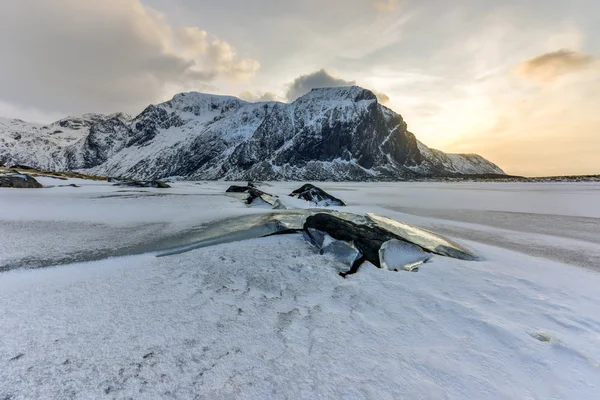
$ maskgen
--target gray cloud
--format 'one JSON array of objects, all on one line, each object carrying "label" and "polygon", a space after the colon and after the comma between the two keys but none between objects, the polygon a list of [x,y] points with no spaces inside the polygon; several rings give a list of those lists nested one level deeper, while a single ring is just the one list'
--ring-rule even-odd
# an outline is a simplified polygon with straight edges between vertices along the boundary
[{"label": "gray cloud", "polygon": [[289,101],[293,101],[309,92],[314,88],[335,87],[351,86],[356,85],[356,81],[350,81],[334,77],[324,69],[308,74],[297,77],[289,86],[286,96]]},{"label": "gray cloud", "polygon": [[[333,76],[329,72],[324,69],[308,74],[297,77],[288,87],[286,95],[287,100],[291,102],[304,95],[316,88],[353,86],[357,84],[355,80],[347,80]],[[372,90],[377,97],[380,103],[385,104],[389,102],[390,100],[389,96],[384,93]]]},{"label": "gray cloud", "polygon": [[216,79],[243,79],[253,75],[260,65],[257,61],[239,57],[229,43],[210,36],[207,32],[195,27],[178,27],[170,25],[163,14],[145,6],[138,0],[105,0],[101,2],[82,0],[19,0],[3,6],[0,16],[0,53],[5,55],[0,66],[0,101],[17,105],[25,105],[47,112],[78,113],[90,111],[110,112],[120,110],[131,111],[155,101],[163,100],[166,94],[182,88],[201,87]]},{"label": "gray cloud", "polygon": [[244,100],[252,102],[260,102],[279,101],[283,100],[279,96],[274,93],[270,92],[266,92],[261,94],[245,91],[240,94],[239,97]]},{"label": "gray cloud", "polygon": [[517,67],[516,71],[518,75],[524,78],[538,81],[542,83],[547,83],[553,81],[560,76],[581,70],[593,63],[594,59],[589,55],[581,52],[562,49],[557,51],[546,53],[520,63]]},{"label": "gray cloud", "polygon": [[384,105],[389,103],[390,101],[390,97],[386,94],[385,93],[373,90],[372,91],[376,96],[379,102],[379,103],[384,104]]}]

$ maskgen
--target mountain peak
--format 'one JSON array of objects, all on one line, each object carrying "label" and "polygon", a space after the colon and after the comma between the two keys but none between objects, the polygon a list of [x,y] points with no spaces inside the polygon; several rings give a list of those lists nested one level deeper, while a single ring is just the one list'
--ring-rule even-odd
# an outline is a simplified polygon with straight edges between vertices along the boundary
[{"label": "mountain peak", "polygon": [[219,104],[240,103],[246,103],[246,102],[234,96],[209,94],[198,92],[183,92],[177,94],[169,101],[162,104],[167,104],[176,109],[183,109],[187,107],[191,107],[210,104],[219,105]]},{"label": "mountain peak", "polygon": [[231,96],[214,95],[195,92],[181,93],[164,103],[150,106],[132,120],[124,117],[92,114],[61,120],[51,127],[19,123],[0,123],[0,158],[11,164],[24,164],[43,169],[60,170],[84,170],[92,174],[152,179],[176,176],[192,179],[265,180],[392,180],[458,174],[503,173],[497,166],[478,156],[447,154],[424,146],[408,131],[401,116],[379,104],[374,93],[358,86],[315,89],[291,103],[250,103]]},{"label": "mountain peak", "polygon": [[335,87],[315,88],[305,95],[295,101],[314,100],[324,101],[329,100],[339,100],[362,101],[366,101],[377,100],[376,95],[371,91],[358,86],[349,86],[345,87]]}]

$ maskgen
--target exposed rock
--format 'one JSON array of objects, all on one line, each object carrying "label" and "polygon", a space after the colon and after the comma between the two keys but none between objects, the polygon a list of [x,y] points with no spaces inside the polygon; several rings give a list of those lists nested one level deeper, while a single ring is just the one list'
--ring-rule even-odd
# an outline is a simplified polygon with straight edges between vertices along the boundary
[{"label": "exposed rock", "polygon": [[296,210],[236,217],[214,222],[205,226],[195,242],[160,252],[159,257],[177,254],[199,248],[225,243],[280,234],[302,232],[306,239],[322,253],[330,253],[351,266],[349,270],[340,272],[340,276],[356,273],[363,262],[368,261],[380,268],[391,270],[401,270],[416,271],[419,265],[431,258],[431,254],[419,246],[406,241],[380,226],[376,226],[367,218],[361,215],[344,212],[312,209],[310,210]]},{"label": "exposed rock", "polygon": [[343,276],[357,272],[360,266],[364,261],[368,261],[381,269],[379,251],[384,242],[396,238],[389,232],[376,226],[372,227],[364,225],[359,225],[354,223],[327,213],[320,213],[308,217],[304,225],[304,230],[310,235],[311,229],[327,233],[335,239],[353,243],[354,245],[363,256],[355,261],[350,270],[344,273],[339,274]]},{"label": "exposed rock", "polygon": [[10,167],[10,169],[23,170],[34,170],[37,168],[30,167],[32,166],[18,164]]},{"label": "exposed rock", "polygon": [[247,200],[248,204],[254,203],[253,202],[258,198],[260,199],[271,206],[275,206],[275,204],[277,197],[262,191],[254,187],[250,187],[248,192],[249,196]]},{"label": "exposed rock", "polygon": [[108,183],[123,183],[130,182],[130,180],[113,177],[108,177],[107,180]]},{"label": "exposed rock", "polygon": [[263,191],[257,188],[249,181],[247,186],[241,186],[233,185],[229,187],[226,191],[226,193],[248,193],[248,196],[245,200],[247,204],[252,204],[256,199],[260,199],[271,206],[275,206],[277,197]]},{"label": "exposed rock", "polygon": [[346,206],[346,204],[341,200],[333,196],[321,189],[311,184],[306,184],[301,187],[293,191],[290,196],[305,200],[309,202],[313,203],[318,206],[328,207],[329,206]]},{"label": "exposed rock", "polygon": [[419,227],[390,219],[376,214],[368,213],[367,217],[373,224],[392,233],[403,240],[414,244],[428,251],[441,255],[464,260],[473,261],[479,258],[469,250],[452,241],[449,239]]},{"label": "exposed rock", "polygon": [[[325,232],[335,239],[353,243],[363,256],[362,259],[356,260],[349,271],[340,275],[344,276],[355,273],[364,261],[368,261],[380,268],[392,270],[402,270],[416,271],[416,267],[431,258],[430,252],[465,260],[476,260],[477,258],[474,254],[443,237],[420,228],[392,220],[369,213],[366,223],[354,223],[345,218],[347,213],[339,213],[339,217],[330,213],[320,213],[308,217],[304,225],[304,229],[310,237],[312,230]],[[360,222],[360,217],[354,219]]]},{"label": "exposed rock", "polygon": [[152,181],[126,181],[118,183],[117,183],[113,186],[123,186],[133,187],[156,188],[171,188],[171,186],[164,182],[156,180]]},{"label": "exposed rock", "polygon": [[43,186],[34,178],[26,174],[13,174],[9,175],[0,175],[0,187],[5,188],[43,188]]},{"label": "exposed rock", "polygon": [[226,191],[226,193],[247,193],[250,189],[251,188],[248,184],[248,186],[243,186],[231,185]]}]

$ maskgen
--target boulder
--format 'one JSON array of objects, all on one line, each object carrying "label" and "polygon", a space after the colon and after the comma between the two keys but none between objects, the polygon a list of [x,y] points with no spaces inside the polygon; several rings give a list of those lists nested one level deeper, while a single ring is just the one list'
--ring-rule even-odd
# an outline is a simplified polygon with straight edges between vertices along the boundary
[{"label": "boulder", "polygon": [[251,188],[255,186],[243,186],[231,185],[226,191],[226,193],[247,193],[250,189]]},{"label": "boulder", "polygon": [[356,248],[363,256],[355,261],[349,271],[339,274],[345,277],[346,275],[356,273],[363,262],[368,261],[380,268],[379,250],[384,243],[395,238],[393,234],[383,229],[376,226],[359,225],[349,221],[327,213],[320,213],[308,217],[304,225],[304,231],[310,235],[312,229],[326,233],[335,239],[353,243]]},{"label": "boulder", "polygon": [[248,196],[245,200],[247,204],[252,204],[256,199],[260,199],[271,206],[275,206],[277,196],[272,195],[261,190],[257,188],[251,183],[253,182],[248,182],[248,186],[241,186],[233,185],[229,187],[226,191],[226,193],[248,193]]},{"label": "boulder", "polygon": [[12,174],[10,175],[0,175],[0,187],[5,188],[43,188],[43,185],[39,183],[36,179],[26,174]]},{"label": "boulder", "polygon": [[113,186],[124,186],[132,187],[155,188],[170,188],[171,186],[164,182],[156,180],[152,181],[126,181],[118,183],[117,183]]},{"label": "boulder", "polygon": [[[380,268],[393,271],[418,271],[419,266],[431,259],[433,251],[429,248],[421,246],[422,242],[413,243],[412,240],[399,236],[397,232],[372,223],[355,223],[343,217],[346,213],[337,216],[331,213],[319,213],[307,217],[304,227],[304,234],[312,244],[319,248],[325,248],[323,234],[327,234],[333,239],[346,242],[359,252],[349,271],[340,273],[343,277],[357,272],[360,266],[365,260]],[[455,256],[447,253],[443,255]]]},{"label": "boulder", "polygon": [[333,196],[321,189],[311,184],[306,184],[301,187],[293,191],[290,196],[308,201],[318,206],[324,207],[333,206],[345,206],[346,204],[341,200]]},{"label": "boulder", "polygon": [[161,181],[156,180],[150,182],[152,186],[150,187],[163,188],[171,188],[171,186],[166,183]]},{"label": "boulder", "polygon": [[478,258],[474,253],[449,239],[422,228],[412,225],[390,219],[370,212],[367,216],[370,223],[390,232],[404,241],[412,243],[422,248],[427,251],[444,256],[470,261],[478,260]]},{"label": "boulder", "polygon": [[257,198],[263,200],[263,201],[271,206],[274,206],[276,201],[277,197],[262,191],[253,187],[251,187],[248,192],[249,196],[246,203],[250,204],[254,202]]}]

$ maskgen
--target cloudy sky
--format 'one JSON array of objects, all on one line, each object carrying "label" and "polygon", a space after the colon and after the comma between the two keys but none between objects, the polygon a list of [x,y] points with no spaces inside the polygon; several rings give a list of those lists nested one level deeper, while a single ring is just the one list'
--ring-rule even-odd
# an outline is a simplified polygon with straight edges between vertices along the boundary
[{"label": "cloudy sky", "polygon": [[0,4],[0,116],[43,122],[87,112],[139,112],[148,104],[167,100],[177,92],[190,90],[233,95],[249,100],[270,100],[291,101],[315,87],[355,84],[374,90],[381,102],[403,115],[410,128],[424,143],[447,152],[476,152],[494,161],[510,173],[527,175],[600,174],[600,33],[598,0],[296,0],[7,0]]}]

